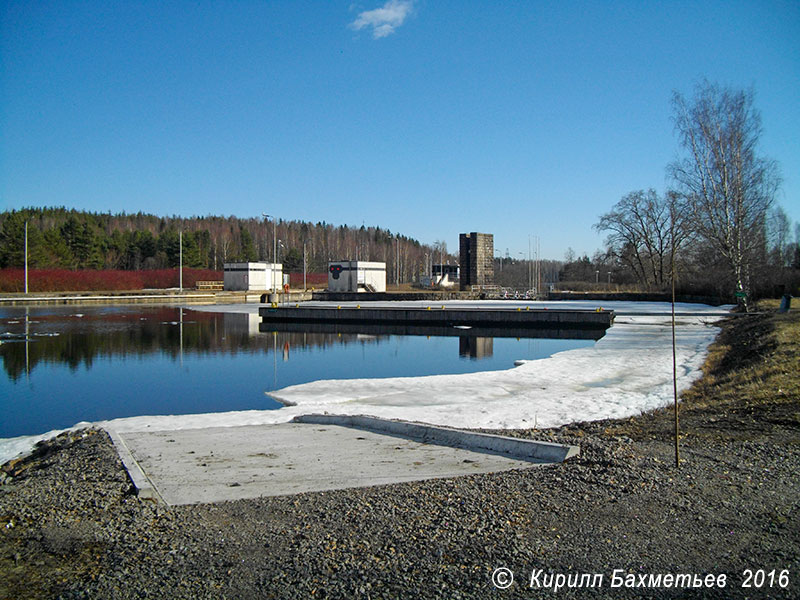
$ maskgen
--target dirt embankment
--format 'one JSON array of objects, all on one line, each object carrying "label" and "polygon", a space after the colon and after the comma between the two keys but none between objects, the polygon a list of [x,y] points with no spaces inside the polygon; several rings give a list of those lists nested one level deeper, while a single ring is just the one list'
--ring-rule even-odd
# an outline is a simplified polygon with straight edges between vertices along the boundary
[{"label": "dirt embankment", "polygon": [[[0,490],[0,598],[312,598],[520,598],[627,597],[800,598],[800,420],[800,317],[792,313],[729,319],[711,353],[703,379],[683,396],[680,418],[682,464],[674,467],[673,413],[668,409],[625,420],[579,424],[552,430],[503,432],[581,444],[582,456],[561,466],[352,490],[168,509],[137,499],[104,432],[88,431],[61,437],[41,447],[36,455],[10,466]],[[685,574],[701,587],[685,587]]]}]

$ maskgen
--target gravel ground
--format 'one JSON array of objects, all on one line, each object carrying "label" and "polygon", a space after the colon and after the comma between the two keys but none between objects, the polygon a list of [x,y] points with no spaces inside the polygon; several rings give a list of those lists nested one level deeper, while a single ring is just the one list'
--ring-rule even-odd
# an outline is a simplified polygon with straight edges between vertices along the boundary
[{"label": "gravel ground", "polygon": [[[800,398],[757,408],[684,408],[682,414],[682,465],[675,469],[669,410],[622,421],[585,423],[546,431],[505,431],[511,435],[580,444],[582,456],[558,466],[360,489],[171,508],[137,498],[105,432],[93,430],[67,434],[41,446],[31,458],[5,465],[0,488],[0,598],[567,598],[642,597],[665,598],[800,598]],[[715,585],[691,588],[666,584],[668,575],[712,576]],[[744,587],[749,569],[753,587]],[[625,584],[615,587],[615,572]]]}]

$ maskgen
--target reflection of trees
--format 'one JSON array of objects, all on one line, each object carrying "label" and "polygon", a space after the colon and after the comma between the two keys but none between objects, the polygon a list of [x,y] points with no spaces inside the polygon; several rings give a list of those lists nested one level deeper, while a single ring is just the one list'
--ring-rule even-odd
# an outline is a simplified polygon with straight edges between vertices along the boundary
[{"label": "reflection of trees", "polygon": [[82,365],[90,368],[96,358],[134,358],[160,353],[177,359],[181,353],[199,355],[206,354],[271,353],[275,347],[281,353],[287,342],[291,349],[306,347],[324,347],[353,343],[375,342],[379,339],[352,334],[283,332],[258,334],[245,327],[232,325],[229,315],[184,310],[182,327],[179,309],[166,307],[144,312],[89,314],[79,319],[69,315],[36,317],[30,327],[30,335],[25,342],[23,316],[12,332],[21,336],[13,341],[7,339],[0,347],[4,370],[13,381],[41,363],[67,364],[71,370],[76,370]]}]

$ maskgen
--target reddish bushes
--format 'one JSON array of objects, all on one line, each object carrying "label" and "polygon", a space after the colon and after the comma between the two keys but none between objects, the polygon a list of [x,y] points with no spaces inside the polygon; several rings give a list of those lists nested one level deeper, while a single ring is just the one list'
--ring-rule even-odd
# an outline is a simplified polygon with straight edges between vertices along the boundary
[{"label": "reddish bushes", "polygon": [[[327,288],[328,282],[328,277],[327,273],[306,273],[306,284],[308,288],[324,289]],[[303,289],[303,272],[300,273],[290,273],[290,285],[292,289]]]},{"label": "reddish bushes", "polygon": [[[178,269],[169,269],[145,271],[105,270],[83,270],[75,271],[60,269],[32,269],[28,273],[29,291],[34,292],[79,291],[108,291],[177,288],[179,284]],[[1,269],[0,274],[0,292],[24,292],[24,269]],[[193,288],[198,280],[223,280],[222,271],[183,268],[183,288]]]}]

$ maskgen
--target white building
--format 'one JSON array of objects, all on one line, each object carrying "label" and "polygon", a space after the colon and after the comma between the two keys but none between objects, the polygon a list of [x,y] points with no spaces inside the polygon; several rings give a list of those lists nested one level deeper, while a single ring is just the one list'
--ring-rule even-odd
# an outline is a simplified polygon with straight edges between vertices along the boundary
[{"label": "white building", "polygon": [[281,290],[283,283],[282,264],[277,264],[262,262],[248,262],[244,263],[224,263],[224,289],[235,291],[254,291]]},{"label": "white building", "polygon": [[444,289],[453,288],[459,281],[459,268],[457,265],[435,264],[432,267],[432,284],[437,287]]},{"label": "white building", "polygon": [[386,292],[386,262],[345,261],[329,262],[328,277],[328,290],[334,292]]}]

